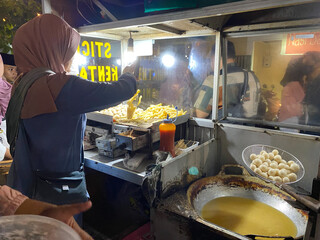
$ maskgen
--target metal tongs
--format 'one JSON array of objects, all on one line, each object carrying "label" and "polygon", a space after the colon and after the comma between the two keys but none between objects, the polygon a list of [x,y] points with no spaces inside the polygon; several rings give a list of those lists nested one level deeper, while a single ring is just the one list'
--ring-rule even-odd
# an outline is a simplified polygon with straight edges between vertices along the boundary
[{"label": "metal tongs", "polygon": [[135,111],[138,106],[140,105],[142,97],[142,94],[139,98],[138,102],[136,106],[133,105],[133,100],[134,102],[137,98],[140,92],[140,89],[138,89],[134,96],[127,101],[127,119],[132,119]]}]

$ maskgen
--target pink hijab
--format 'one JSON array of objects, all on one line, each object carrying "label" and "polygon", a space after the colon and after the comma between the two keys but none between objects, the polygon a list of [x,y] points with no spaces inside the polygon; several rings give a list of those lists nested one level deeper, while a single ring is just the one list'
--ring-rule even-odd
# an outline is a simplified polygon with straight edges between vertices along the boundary
[{"label": "pink hijab", "polygon": [[1,122],[5,115],[8,105],[11,95],[11,91],[12,87],[11,84],[10,84],[2,78],[4,70],[3,61],[1,55],[0,56],[0,124],[1,126]]},{"label": "pink hijab", "polygon": [[[71,60],[76,51],[80,41],[80,36],[77,31],[72,28],[69,24],[62,19],[52,14],[43,14],[27,22],[18,29],[14,37],[13,44],[13,49],[16,65],[20,73],[25,74],[34,68],[43,67],[47,67],[57,74],[39,78],[29,89],[25,99],[21,114],[21,119],[31,118],[40,114],[56,112],[57,109],[54,101],[63,87],[70,77],[65,72],[64,64]],[[19,80],[14,83],[14,88],[19,82]]]}]

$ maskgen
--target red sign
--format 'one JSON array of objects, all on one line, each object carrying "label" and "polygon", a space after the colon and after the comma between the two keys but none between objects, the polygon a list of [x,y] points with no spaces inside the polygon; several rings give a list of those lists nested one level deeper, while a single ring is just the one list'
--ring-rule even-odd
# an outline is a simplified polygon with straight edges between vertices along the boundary
[{"label": "red sign", "polygon": [[295,54],[295,55],[299,54],[299,55],[309,51],[320,51],[320,32],[309,32],[305,33],[291,33],[287,35],[286,44],[285,54]]}]

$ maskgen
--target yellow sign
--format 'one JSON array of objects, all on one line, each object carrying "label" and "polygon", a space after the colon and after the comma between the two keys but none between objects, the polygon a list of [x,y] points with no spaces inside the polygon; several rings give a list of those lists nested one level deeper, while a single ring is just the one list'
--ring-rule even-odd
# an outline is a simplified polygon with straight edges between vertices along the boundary
[{"label": "yellow sign", "polygon": [[112,60],[112,46],[118,45],[119,50],[118,50],[116,46],[113,52],[118,56],[117,51],[119,51],[119,55],[120,57],[120,43],[116,42],[113,44],[111,40],[107,42],[105,40],[101,41],[100,39],[92,38],[88,38],[84,37],[80,43],[77,50],[78,53],[86,58],[86,64],[80,65],[79,74],[80,77],[93,81],[105,82],[106,81],[118,81],[118,72],[120,69],[112,62],[114,58]]}]

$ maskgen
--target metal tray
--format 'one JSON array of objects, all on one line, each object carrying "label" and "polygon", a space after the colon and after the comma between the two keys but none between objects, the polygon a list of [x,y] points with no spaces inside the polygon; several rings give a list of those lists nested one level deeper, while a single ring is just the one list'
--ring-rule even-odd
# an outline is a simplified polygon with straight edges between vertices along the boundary
[{"label": "metal tray", "polygon": [[[140,129],[150,129],[158,131],[159,130],[157,130],[160,124],[162,123],[163,119],[154,120],[156,119],[144,122],[128,121],[117,122],[113,122],[113,117],[109,115],[99,113],[95,112],[90,112],[92,113],[87,113],[87,119],[98,122],[106,124],[113,124],[123,126],[128,126],[127,130],[131,128]],[[178,116],[175,122],[174,123],[175,125],[179,125],[184,123],[188,121],[190,114],[184,114],[186,115]]]},{"label": "metal tray", "polygon": [[93,121],[102,123],[111,125],[112,123],[113,125],[113,117],[109,115],[97,113],[98,112],[91,112],[86,114],[88,120],[92,120]]}]

